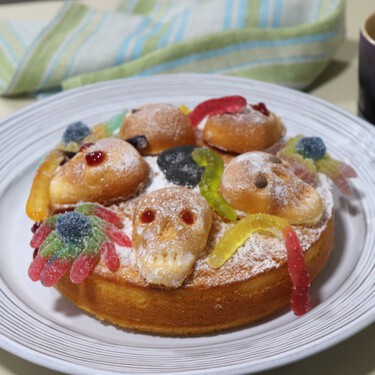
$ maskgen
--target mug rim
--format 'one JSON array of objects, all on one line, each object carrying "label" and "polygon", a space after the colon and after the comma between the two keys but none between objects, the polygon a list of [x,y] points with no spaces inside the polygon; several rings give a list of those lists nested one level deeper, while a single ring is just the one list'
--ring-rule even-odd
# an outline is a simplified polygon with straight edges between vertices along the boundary
[{"label": "mug rim", "polygon": [[375,33],[374,36],[370,36],[367,29],[368,27],[368,23],[371,21],[373,21],[375,25],[375,12],[371,14],[370,14],[363,23],[361,27],[361,32],[362,34],[368,42],[374,45],[375,45]]}]

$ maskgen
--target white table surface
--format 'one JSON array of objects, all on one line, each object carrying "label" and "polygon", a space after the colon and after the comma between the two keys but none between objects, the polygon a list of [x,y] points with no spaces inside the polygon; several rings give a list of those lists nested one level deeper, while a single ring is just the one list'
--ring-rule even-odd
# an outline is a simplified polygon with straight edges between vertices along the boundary
[{"label": "white table surface", "polygon": [[[375,12],[375,0],[347,0],[347,18],[346,22],[347,30],[346,40],[339,50],[329,67],[313,85],[308,92],[313,95],[330,102],[354,114],[357,112],[358,81],[357,82],[359,28],[368,15]],[[327,350],[301,361],[276,369],[262,372],[266,375],[311,375],[315,374],[346,375],[362,375],[375,374],[375,323],[366,329],[347,340]],[[60,7],[60,3],[55,1],[37,2],[30,1],[11,5],[0,5],[0,19],[50,19]],[[0,349],[0,375],[56,375],[60,373],[28,362]],[[4,117],[29,104],[33,103],[36,99],[10,99],[0,98],[0,120]],[[110,1],[117,0],[85,0],[93,6],[105,9]]]}]

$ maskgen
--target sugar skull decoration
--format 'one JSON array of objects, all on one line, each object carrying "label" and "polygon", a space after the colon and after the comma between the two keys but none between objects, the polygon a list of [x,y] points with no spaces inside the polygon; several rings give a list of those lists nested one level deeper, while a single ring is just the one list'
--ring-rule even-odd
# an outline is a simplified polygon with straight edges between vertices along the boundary
[{"label": "sugar skull decoration", "polygon": [[315,224],[320,220],[323,210],[323,203],[321,198],[317,191],[310,185],[304,182],[293,174],[286,164],[284,164],[280,158],[263,152],[249,152],[241,155],[232,160],[224,171],[221,181],[220,188],[220,192],[233,208],[243,211],[249,214],[262,213],[277,215],[286,219],[292,224]]},{"label": "sugar skull decoration", "polygon": [[135,211],[133,226],[133,247],[135,251],[138,268],[141,275],[152,285],[167,288],[178,288],[190,274],[196,261],[201,253],[205,249],[212,222],[212,213],[209,206],[200,194],[183,187],[172,187],[157,190],[143,197],[140,201]]}]

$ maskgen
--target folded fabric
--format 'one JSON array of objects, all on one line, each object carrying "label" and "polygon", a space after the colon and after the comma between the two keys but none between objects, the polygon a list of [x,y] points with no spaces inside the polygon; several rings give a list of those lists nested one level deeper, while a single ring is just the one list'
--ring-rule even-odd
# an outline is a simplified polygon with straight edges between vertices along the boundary
[{"label": "folded fabric", "polygon": [[51,22],[0,21],[0,93],[5,96],[36,93],[46,90],[68,89],[100,81],[128,77],[175,73],[212,73],[252,78],[276,83],[300,89],[306,88],[326,67],[344,37],[344,0],[124,0],[116,3],[117,7],[109,11],[100,11],[78,2],[66,2]]}]

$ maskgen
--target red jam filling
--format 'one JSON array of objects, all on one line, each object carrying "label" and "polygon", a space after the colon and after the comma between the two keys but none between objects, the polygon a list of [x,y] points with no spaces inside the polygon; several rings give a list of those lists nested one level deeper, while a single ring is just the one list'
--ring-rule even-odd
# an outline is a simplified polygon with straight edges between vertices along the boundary
[{"label": "red jam filling", "polygon": [[93,151],[88,153],[85,155],[86,161],[89,166],[95,166],[99,165],[105,160],[106,154],[104,151],[96,150],[98,151]]},{"label": "red jam filling", "polygon": [[191,225],[194,223],[194,217],[191,211],[187,210],[183,210],[180,214],[181,219],[186,223],[186,224]]},{"label": "red jam filling", "polygon": [[155,217],[155,212],[151,210],[146,210],[141,214],[140,219],[143,223],[150,223],[154,221]]}]

